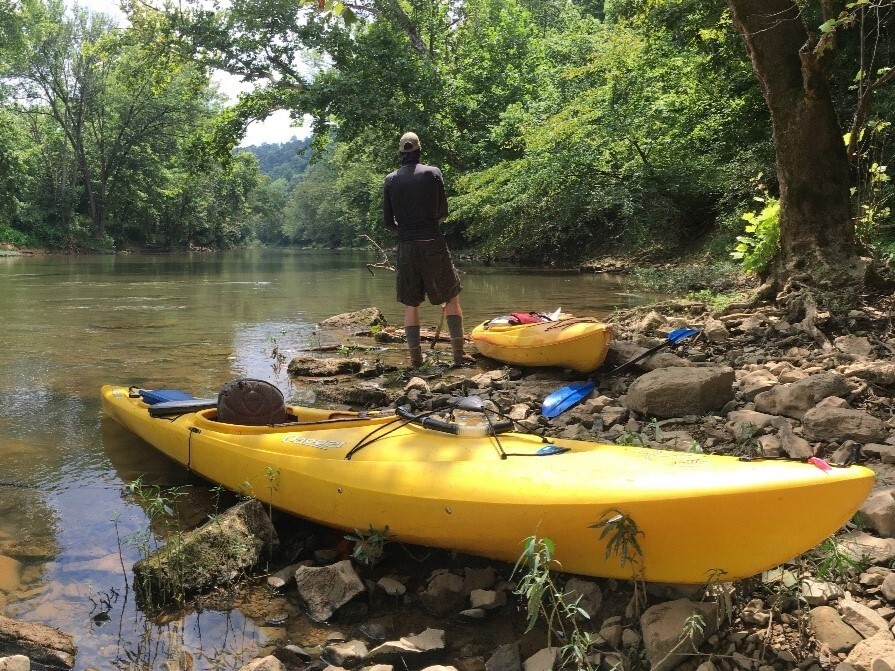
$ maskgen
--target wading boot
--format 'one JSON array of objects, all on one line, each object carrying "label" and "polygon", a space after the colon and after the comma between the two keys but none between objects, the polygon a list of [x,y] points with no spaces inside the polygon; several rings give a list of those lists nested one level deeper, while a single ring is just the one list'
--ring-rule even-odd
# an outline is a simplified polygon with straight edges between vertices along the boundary
[{"label": "wading boot", "polygon": [[463,337],[451,338],[451,344],[453,359],[453,366],[455,367],[470,366],[475,360],[473,356],[465,352],[465,341]]},{"label": "wading boot", "polygon": [[410,358],[410,367],[413,369],[418,369],[422,367],[424,360],[421,347],[417,346],[418,347],[408,347],[408,350]]}]

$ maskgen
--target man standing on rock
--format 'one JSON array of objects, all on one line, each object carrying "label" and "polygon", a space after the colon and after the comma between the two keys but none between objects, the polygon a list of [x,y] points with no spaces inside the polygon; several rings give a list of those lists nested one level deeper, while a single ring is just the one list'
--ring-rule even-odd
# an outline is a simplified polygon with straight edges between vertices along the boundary
[{"label": "man standing on rock", "polygon": [[414,132],[407,132],[400,138],[399,147],[401,166],[386,176],[384,183],[383,212],[383,225],[398,235],[396,271],[397,279],[397,300],[404,305],[404,329],[412,368],[418,368],[424,363],[420,341],[419,307],[426,296],[433,305],[445,304],[444,312],[450,336],[454,365],[460,366],[472,362],[473,358],[465,352],[462,313],[459,295],[461,291],[460,279],[447,245],[438,227],[449,215],[442,171],[438,168],[420,163],[421,147],[419,137]]}]

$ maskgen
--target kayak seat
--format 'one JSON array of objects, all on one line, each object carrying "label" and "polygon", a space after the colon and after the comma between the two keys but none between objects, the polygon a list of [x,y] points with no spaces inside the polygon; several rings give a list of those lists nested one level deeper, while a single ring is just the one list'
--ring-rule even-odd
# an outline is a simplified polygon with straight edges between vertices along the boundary
[{"label": "kayak seat", "polygon": [[240,378],[227,383],[219,393],[217,407],[217,421],[230,424],[259,426],[285,423],[292,419],[287,413],[283,394],[276,386],[263,380],[248,378]]}]

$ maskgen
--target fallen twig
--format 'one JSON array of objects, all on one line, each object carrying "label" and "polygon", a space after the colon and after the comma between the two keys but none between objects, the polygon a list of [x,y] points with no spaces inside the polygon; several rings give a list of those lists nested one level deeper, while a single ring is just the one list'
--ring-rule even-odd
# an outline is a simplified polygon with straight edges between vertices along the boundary
[{"label": "fallen twig", "polygon": [[395,273],[395,268],[388,259],[388,255],[386,251],[368,235],[364,234],[362,237],[366,238],[380,253],[383,259],[375,263],[370,263],[366,264],[366,267],[371,274],[375,276],[373,268],[381,268]]}]

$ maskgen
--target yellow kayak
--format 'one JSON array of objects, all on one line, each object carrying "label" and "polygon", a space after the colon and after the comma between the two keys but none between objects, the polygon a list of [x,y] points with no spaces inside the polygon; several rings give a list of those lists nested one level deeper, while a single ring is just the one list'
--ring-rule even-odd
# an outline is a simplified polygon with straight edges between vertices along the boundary
[{"label": "yellow kayak", "polygon": [[562,315],[557,320],[526,324],[514,324],[493,320],[481,324],[472,329],[471,336],[479,353],[498,361],[519,366],[553,366],[567,368],[584,373],[593,371],[602,364],[606,356],[612,336],[611,327],[594,318]]},{"label": "yellow kayak", "polygon": [[206,479],[303,518],[343,530],[387,529],[391,540],[460,551],[507,562],[517,561],[527,537],[551,538],[563,571],[591,576],[632,578],[632,565],[605,551],[614,536],[598,523],[617,516],[631,520],[639,531],[639,576],[648,581],[699,584],[715,579],[730,580],[747,577],[778,565],[811,548],[839,529],[861,505],[874,483],[874,472],[860,466],[837,467],[787,460],[753,460],[541,437],[515,432],[511,421],[481,413],[462,412],[472,423],[461,423],[458,415],[418,415],[400,407],[397,413],[356,413],[288,406],[286,424],[249,426],[218,422],[214,400],[147,404],[138,388],[107,385],[102,388],[103,412],[165,454]]}]

